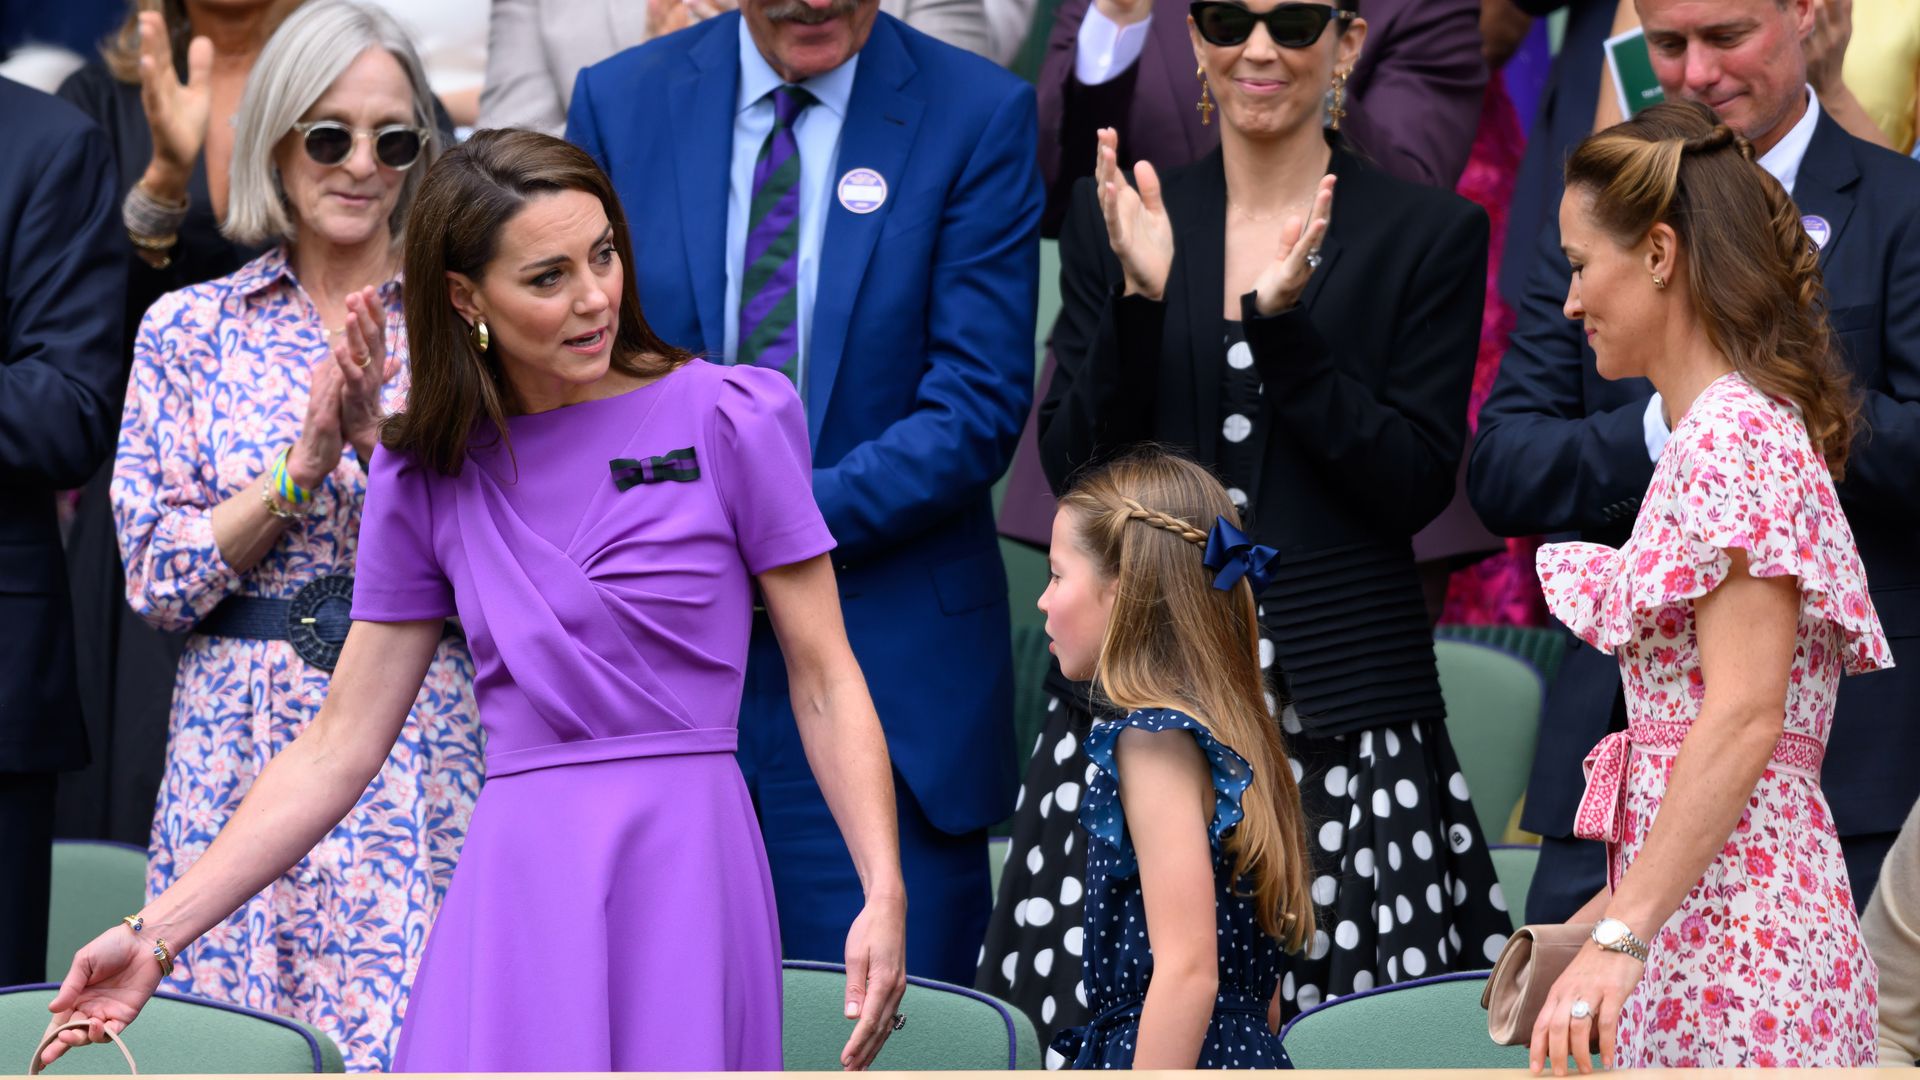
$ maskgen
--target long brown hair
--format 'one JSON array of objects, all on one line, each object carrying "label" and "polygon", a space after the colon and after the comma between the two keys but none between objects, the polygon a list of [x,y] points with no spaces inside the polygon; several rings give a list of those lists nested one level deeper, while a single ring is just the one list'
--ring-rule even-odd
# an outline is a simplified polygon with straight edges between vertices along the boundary
[{"label": "long brown hair", "polygon": [[[159,10],[166,26],[177,76],[184,80],[186,76],[187,53],[193,31],[184,0],[130,0],[128,14],[122,23],[101,42],[101,55],[111,74],[120,82],[137,85],[139,81],[140,40],[138,16],[142,10]],[[269,37],[278,26],[303,0],[273,0],[264,29],[264,37]]]},{"label": "long brown hair", "polygon": [[558,191],[582,191],[599,198],[611,225],[613,244],[621,259],[623,279],[618,328],[612,349],[611,369],[637,378],[658,377],[686,362],[691,355],[660,340],[645,321],[640,307],[629,233],[613,185],[588,154],[565,141],[532,130],[483,130],[439,158],[431,167],[415,199],[406,229],[404,302],[411,360],[411,383],[406,410],[389,418],[381,432],[382,444],[451,476],[464,465],[472,435],[484,424],[504,440],[507,416],[519,406],[493,349],[483,353],[449,298],[447,274],[454,271],[481,281],[496,252],[501,231],[531,197]]},{"label": "long brown hair", "polygon": [[1637,245],[1657,223],[1671,226],[1687,254],[1689,292],[1711,342],[1727,356],[1735,370],[1761,391],[1790,400],[1800,408],[1813,448],[1821,453],[1836,481],[1842,478],[1858,412],[1857,394],[1831,339],[1817,247],[1807,235],[1798,210],[1782,186],[1755,163],[1753,147],[1702,104],[1678,101],[1660,104],[1581,143],[1566,164],[1566,187],[1592,193],[1594,220],[1624,246]]},{"label": "long brown hair", "polygon": [[1252,587],[1244,579],[1225,591],[1212,587],[1213,573],[1201,563],[1208,529],[1221,516],[1238,525],[1237,513],[1220,482],[1193,460],[1150,446],[1116,460],[1080,479],[1060,502],[1073,513],[1078,541],[1116,590],[1094,677],[1100,693],[1118,709],[1175,708],[1189,714],[1250,763],[1255,777],[1241,800],[1245,816],[1224,842],[1234,859],[1234,880],[1252,878],[1252,898],[1262,929],[1292,951],[1302,949],[1314,932],[1303,810],[1279,726],[1269,711],[1258,656],[1258,628]]}]

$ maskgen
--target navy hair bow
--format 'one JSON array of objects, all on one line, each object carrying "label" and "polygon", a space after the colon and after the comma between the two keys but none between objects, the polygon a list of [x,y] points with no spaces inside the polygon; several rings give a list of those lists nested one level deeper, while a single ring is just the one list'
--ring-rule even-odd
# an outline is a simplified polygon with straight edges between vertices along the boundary
[{"label": "navy hair bow", "polygon": [[1271,565],[1278,553],[1274,548],[1256,544],[1222,515],[1217,520],[1209,534],[1203,562],[1207,568],[1217,571],[1212,587],[1221,590],[1230,590],[1243,576],[1247,579],[1256,597],[1264,591],[1272,579]]}]

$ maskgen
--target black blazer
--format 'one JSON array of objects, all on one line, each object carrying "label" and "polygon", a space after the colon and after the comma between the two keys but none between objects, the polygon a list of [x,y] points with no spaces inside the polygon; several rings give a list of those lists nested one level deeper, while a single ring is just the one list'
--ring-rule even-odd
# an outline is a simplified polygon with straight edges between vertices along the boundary
[{"label": "black blazer", "polygon": [[[1823,113],[1797,177],[1794,194],[1801,213],[1825,218],[1832,234],[1821,254],[1832,327],[1864,398],[1865,430],[1855,443],[1839,493],[1865,564],[1872,597],[1897,663],[1891,670],[1843,680],[1824,768],[1825,792],[1842,836],[1898,831],[1920,793],[1920,726],[1911,719],[1920,684],[1920,164],[1855,138]],[[1652,472],[1643,437],[1643,415],[1653,388],[1644,380],[1601,380],[1580,329],[1561,314],[1570,269],[1560,250],[1556,215],[1539,232],[1533,267],[1507,355],[1482,413],[1469,469],[1469,496],[1489,527],[1506,535],[1571,533],[1615,547],[1625,543]],[[1542,835],[1568,837],[1581,791],[1583,757],[1623,717],[1620,673],[1613,656],[1577,646],[1561,667],[1543,715],[1523,826]]]},{"label": "black blazer", "polygon": [[[1455,488],[1483,306],[1489,225],[1481,209],[1451,193],[1398,180],[1336,147],[1329,168],[1341,178],[1320,264],[1295,310],[1260,318],[1246,297],[1242,324],[1263,383],[1264,458],[1257,492],[1256,540],[1279,550],[1276,580],[1263,599],[1266,625],[1301,721],[1318,734],[1342,733],[1390,722],[1443,718],[1426,610],[1411,551],[1411,537],[1446,506]],[[1091,179],[1081,181],[1063,227],[1061,246],[1063,309],[1052,340],[1058,365],[1039,413],[1041,460],[1056,494],[1067,488],[1075,471],[1148,439],[1181,447],[1210,465],[1218,451],[1226,197],[1222,157],[1218,150],[1190,166],[1167,173],[1162,187],[1177,243],[1163,301],[1122,296],[1122,272],[1109,247]]]},{"label": "black blazer", "polygon": [[0,163],[0,772],[48,772],[81,767],[88,747],[79,714],[68,581],[55,512],[55,492],[79,486],[111,454],[126,374],[120,356],[125,275],[118,202],[107,141],[99,127],[70,104],[0,78],[0,115],[8,116],[8,152]]}]

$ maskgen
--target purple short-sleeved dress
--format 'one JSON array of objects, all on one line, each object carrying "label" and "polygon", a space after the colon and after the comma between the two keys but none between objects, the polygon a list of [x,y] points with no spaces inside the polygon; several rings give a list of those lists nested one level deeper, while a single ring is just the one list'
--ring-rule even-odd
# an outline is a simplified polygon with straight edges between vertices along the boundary
[{"label": "purple short-sleeved dress", "polygon": [[805,416],[790,383],[773,370],[719,367],[696,360],[651,385],[617,396],[509,420],[511,446],[478,444],[459,477],[446,477],[384,451],[375,455],[363,523],[353,617],[394,622],[459,614],[472,649],[488,773],[449,894],[433,928],[405,1016],[394,1068],[405,1071],[555,1071],[772,1070],[781,1067],[781,974],[777,917],[755,813],[733,754],[751,622],[750,575],[828,552],[834,543],[812,498]]}]

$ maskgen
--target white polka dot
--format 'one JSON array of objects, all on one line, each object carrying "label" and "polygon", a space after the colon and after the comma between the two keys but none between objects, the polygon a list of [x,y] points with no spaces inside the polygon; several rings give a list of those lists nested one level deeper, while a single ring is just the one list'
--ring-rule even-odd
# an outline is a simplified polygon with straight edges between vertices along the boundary
[{"label": "white polka dot", "polygon": [[1080,796],[1080,786],[1068,780],[1059,785],[1055,792],[1055,804],[1063,811],[1071,813],[1078,808]]},{"label": "white polka dot", "polygon": [[1396,915],[1400,922],[1404,924],[1411,921],[1414,911],[1413,906],[1409,898],[1403,894],[1396,898],[1394,904]]},{"label": "white polka dot", "polygon": [[983,943],[976,960],[976,967],[978,967],[984,963],[985,955],[985,946]]},{"label": "white polka dot", "polygon": [[[1279,713],[1282,727],[1284,732],[1291,735],[1298,735],[1305,729],[1293,705],[1289,703]],[[1274,701],[1272,693],[1266,694],[1270,714],[1274,711]]]},{"label": "white polka dot", "polygon": [[1359,746],[1359,752],[1361,756],[1369,758],[1374,757],[1372,730],[1362,731]]},{"label": "white polka dot", "polygon": [[1053,965],[1054,955],[1053,949],[1047,948],[1042,950],[1034,957],[1034,968],[1042,978],[1049,976]]},{"label": "white polka dot", "polygon": [[1071,758],[1078,748],[1077,737],[1071,732],[1067,732],[1054,747],[1053,756],[1056,764],[1063,764]]},{"label": "white polka dot", "polygon": [[1052,903],[1044,898],[1035,897],[1027,901],[1027,908],[1026,917],[1029,924],[1036,926],[1046,926],[1053,920],[1054,910]]},{"label": "white polka dot", "polygon": [[1085,990],[1084,981],[1076,981],[1075,994],[1076,999],[1082,1008],[1087,1007],[1088,1001]]},{"label": "white polka dot", "polygon": [[1313,984],[1307,984],[1300,987],[1296,997],[1296,1001],[1299,1007],[1303,1011],[1314,1007],[1321,1003],[1321,992],[1319,987]]},{"label": "white polka dot", "polygon": [[1050,1047],[1045,1050],[1046,1063],[1045,1068],[1050,1071],[1056,1071],[1061,1069],[1070,1062],[1057,1051]]},{"label": "white polka dot", "polygon": [[1336,894],[1336,880],[1330,875],[1321,875],[1315,879],[1311,887],[1311,895],[1313,903],[1322,907],[1328,907],[1333,904]]},{"label": "white polka dot", "polygon": [[1323,929],[1316,929],[1313,938],[1309,958],[1316,961],[1325,957],[1331,949],[1331,938]]},{"label": "white polka dot", "polygon": [[1038,874],[1044,865],[1044,856],[1040,848],[1036,846],[1030,850],[1026,858],[1026,865],[1029,873]]},{"label": "white polka dot", "polygon": [[1427,904],[1431,911],[1438,915],[1443,909],[1443,897],[1439,884],[1428,884],[1426,892]]},{"label": "white polka dot", "polygon": [[1063,937],[1063,944],[1067,952],[1074,956],[1081,956],[1084,939],[1084,929],[1078,925],[1067,929]]},{"label": "white polka dot", "polygon": [[1083,886],[1078,878],[1071,876],[1065,876],[1062,881],[1060,899],[1062,906],[1070,906],[1078,903],[1082,900],[1084,893]]},{"label": "white polka dot", "polygon": [[1356,802],[1350,807],[1349,824],[1348,828],[1356,828],[1360,823],[1362,816],[1362,811],[1360,805]]},{"label": "white polka dot", "polygon": [[1456,906],[1463,906],[1466,902],[1468,894],[1468,890],[1464,880],[1454,882],[1453,893],[1453,899]]},{"label": "white polka dot", "polygon": [[1329,770],[1324,779],[1324,785],[1327,792],[1330,796],[1337,797],[1342,794],[1348,778],[1349,773],[1346,767],[1336,765]]},{"label": "white polka dot", "polygon": [[1018,790],[1016,797],[1015,812],[1019,811],[1025,803],[1026,791],[1024,783]]},{"label": "white polka dot", "polygon": [[1319,843],[1326,852],[1338,852],[1346,829],[1337,822],[1330,821],[1323,824],[1319,832]]},{"label": "white polka dot", "polygon": [[1090,787],[1097,775],[1099,770],[1097,765],[1089,763],[1086,770],[1083,782]]},{"label": "white polka dot", "polygon": [[1228,441],[1236,444],[1244,441],[1252,433],[1252,421],[1243,414],[1236,413],[1228,416],[1223,423],[1222,430],[1223,437]]},{"label": "white polka dot", "polygon": [[1489,898],[1491,903],[1496,909],[1504,912],[1508,910],[1502,886],[1496,881],[1489,890]]},{"label": "white polka dot", "polygon": [[1397,841],[1390,841],[1388,848],[1388,864],[1390,869],[1397,871],[1402,867],[1402,854],[1400,846]]},{"label": "white polka dot", "polygon": [[1359,931],[1357,925],[1349,919],[1338,923],[1334,936],[1336,944],[1343,949],[1350,950],[1356,947],[1359,941]]},{"label": "white polka dot", "polygon": [[1494,934],[1487,937],[1483,944],[1483,953],[1489,962],[1497,961],[1507,942],[1507,935]]},{"label": "white polka dot", "polygon": [[1375,789],[1372,795],[1371,804],[1373,812],[1376,817],[1386,817],[1391,813],[1392,801],[1390,794],[1385,789]]},{"label": "white polka dot", "polygon": [[1227,363],[1233,370],[1244,370],[1251,367],[1254,362],[1250,346],[1247,342],[1242,341],[1233,344],[1227,351]]},{"label": "white polka dot", "polygon": [[1245,508],[1248,504],[1248,498],[1245,491],[1237,487],[1228,488],[1227,495],[1237,508]]},{"label": "white polka dot", "polygon": [[1391,730],[1382,731],[1384,745],[1388,756],[1396,757],[1400,751],[1400,741],[1397,735]]},{"label": "white polka dot", "polygon": [[1420,978],[1426,970],[1427,964],[1425,955],[1418,948],[1410,947],[1402,954],[1402,961],[1403,969],[1410,978]]},{"label": "white polka dot", "polygon": [[1373,989],[1375,985],[1374,977],[1371,971],[1363,970],[1355,973],[1352,980],[1355,992],[1362,992]]},{"label": "white polka dot", "polygon": [[1448,829],[1448,838],[1450,846],[1455,854],[1463,853],[1471,848],[1473,844],[1472,831],[1464,823],[1456,823]]},{"label": "white polka dot", "polygon": [[1396,782],[1394,795],[1395,799],[1402,807],[1411,809],[1417,806],[1419,801],[1418,790],[1411,780],[1403,779]]},{"label": "white polka dot", "polygon": [[1064,846],[1064,854],[1071,855],[1075,845],[1075,836],[1079,830],[1070,830],[1065,837]]},{"label": "white polka dot", "polygon": [[1360,876],[1367,877],[1372,876],[1375,870],[1375,857],[1371,848],[1364,847],[1355,852],[1353,866],[1354,872]]},{"label": "white polka dot", "polygon": [[1041,1010],[1043,1023],[1051,1023],[1056,1011],[1056,1005],[1053,996],[1049,995],[1043,1001]]},{"label": "white polka dot", "polygon": [[1448,784],[1449,791],[1456,800],[1466,802],[1470,800],[1470,792],[1466,780],[1461,772],[1456,771],[1450,778]]},{"label": "white polka dot", "polygon": [[1018,966],[1019,954],[1015,952],[1007,955],[1003,960],[1001,967],[1002,975],[1010,987],[1015,981]]},{"label": "white polka dot", "polygon": [[1377,905],[1377,918],[1379,934],[1383,937],[1390,933],[1395,924],[1392,910],[1388,905]]},{"label": "white polka dot", "polygon": [[1274,647],[1271,640],[1262,638],[1259,644],[1259,654],[1260,666],[1265,669],[1270,667],[1274,659]]},{"label": "white polka dot", "polygon": [[1052,804],[1053,792],[1048,792],[1042,796],[1039,806],[1040,815],[1043,820],[1048,816],[1052,808]]},{"label": "white polka dot", "polygon": [[1387,974],[1389,982],[1397,982],[1399,978],[1398,958],[1394,957],[1389,957],[1387,961]]},{"label": "white polka dot", "polygon": [[1289,971],[1284,975],[1280,989],[1282,997],[1287,1000],[1292,1000],[1296,995],[1295,976],[1293,972]]},{"label": "white polka dot", "polygon": [[1423,830],[1416,831],[1410,842],[1415,855],[1423,861],[1431,859],[1434,853],[1432,841],[1428,833]]},{"label": "white polka dot", "polygon": [[1014,909],[1013,916],[1016,926],[1023,927],[1027,925],[1026,918],[1027,900],[1020,900],[1016,905]]}]

